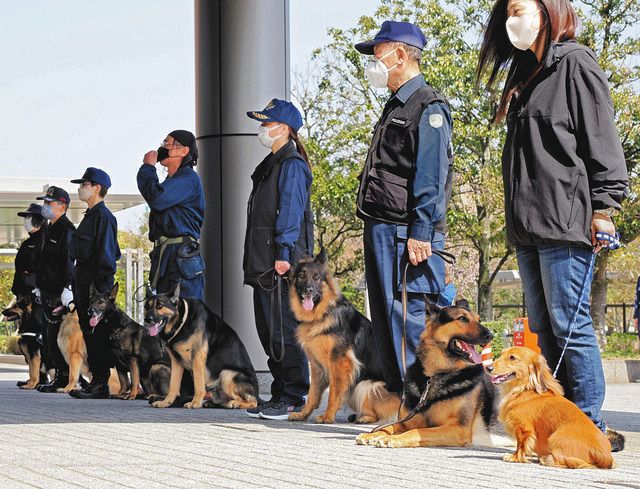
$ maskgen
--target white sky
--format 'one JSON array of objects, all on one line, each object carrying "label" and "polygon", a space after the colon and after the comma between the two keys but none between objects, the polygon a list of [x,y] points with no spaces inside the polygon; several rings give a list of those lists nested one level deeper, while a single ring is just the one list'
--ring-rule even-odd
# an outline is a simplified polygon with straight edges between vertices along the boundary
[{"label": "white sky", "polygon": [[[187,128],[195,132],[194,39],[193,0],[138,0],[129,2],[100,0],[42,0],[19,2],[3,1],[0,19],[0,52],[3,68],[0,78],[0,131],[3,140],[0,161],[3,176],[22,177],[79,177],[87,166],[100,166],[109,172],[113,182],[112,192],[123,193],[136,192],[135,175],[144,153],[157,147],[167,132],[177,127]],[[292,69],[306,66],[312,50],[327,42],[326,30],[330,27],[351,27],[361,15],[374,13],[378,0],[290,0]],[[127,227],[133,217],[120,214],[120,227]]]}]

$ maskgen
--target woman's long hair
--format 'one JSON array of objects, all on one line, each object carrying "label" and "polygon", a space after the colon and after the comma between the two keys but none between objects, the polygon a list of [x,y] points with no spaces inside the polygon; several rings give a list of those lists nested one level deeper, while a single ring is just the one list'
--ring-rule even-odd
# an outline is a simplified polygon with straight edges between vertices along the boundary
[{"label": "woman's long hair", "polygon": [[[510,100],[514,93],[522,90],[540,70],[543,62],[532,63],[531,53],[516,49],[511,43],[508,37],[506,28],[508,0],[497,0],[489,16],[485,29],[481,46],[477,70],[478,84],[485,73],[490,74],[485,88],[490,91],[502,73],[507,72],[506,79],[496,114],[496,122],[502,121],[506,114]],[[578,23],[577,16],[569,0],[535,0],[543,17],[540,32],[545,34],[544,58],[551,42],[561,42],[574,39]]]},{"label": "woman's long hair", "polygon": [[288,125],[289,137],[294,141],[297,150],[300,154],[311,170],[311,165],[309,161],[308,155],[304,146],[302,142],[299,137],[298,133],[291,128]]}]

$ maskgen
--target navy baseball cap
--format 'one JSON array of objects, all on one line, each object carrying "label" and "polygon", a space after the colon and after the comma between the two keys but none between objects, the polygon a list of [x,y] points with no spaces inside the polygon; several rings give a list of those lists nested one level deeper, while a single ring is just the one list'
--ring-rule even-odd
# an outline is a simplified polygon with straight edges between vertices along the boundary
[{"label": "navy baseball cap", "polygon": [[361,42],[355,45],[356,50],[363,54],[369,55],[373,55],[375,45],[387,42],[400,42],[417,48],[423,50],[426,43],[426,37],[420,28],[416,25],[410,22],[384,21],[380,30],[376,35],[373,40],[369,41]]},{"label": "navy baseball cap", "polygon": [[17,215],[21,217],[26,217],[32,215],[42,215],[42,206],[34,203],[30,204],[27,210],[23,212],[18,212]]},{"label": "navy baseball cap", "polygon": [[70,204],[70,197],[68,193],[63,189],[59,187],[54,186],[50,186],[47,190],[46,195],[36,198],[36,200],[43,200],[46,202],[58,201],[66,204]]},{"label": "navy baseball cap", "polygon": [[109,189],[111,185],[111,180],[107,173],[102,170],[98,168],[92,167],[88,167],[83,174],[82,178],[78,179],[71,180],[71,183],[77,183],[90,182],[94,184],[98,184],[107,189]]},{"label": "navy baseball cap", "polygon": [[261,122],[278,122],[286,124],[297,133],[303,124],[302,117],[298,109],[290,102],[274,98],[267,105],[262,111],[251,111],[247,112],[247,116]]}]

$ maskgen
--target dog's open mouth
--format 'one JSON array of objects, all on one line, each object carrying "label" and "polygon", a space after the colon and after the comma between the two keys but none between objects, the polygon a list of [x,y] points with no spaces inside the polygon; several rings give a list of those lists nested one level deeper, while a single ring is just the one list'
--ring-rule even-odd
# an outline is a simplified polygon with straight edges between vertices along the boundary
[{"label": "dog's open mouth", "polygon": [[499,385],[505,382],[514,378],[515,378],[516,374],[513,372],[511,373],[499,375],[491,375],[491,382],[495,385]]},{"label": "dog's open mouth", "polygon": [[164,318],[159,321],[154,323],[147,323],[147,327],[149,335],[152,336],[157,336],[162,328],[166,322],[166,318]]},{"label": "dog's open mouth", "polygon": [[102,312],[101,314],[94,314],[90,317],[89,321],[89,325],[94,329],[101,320],[103,316]]},{"label": "dog's open mouth", "polygon": [[17,313],[10,313],[3,312],[3,315],[6,321],[11,322],[16,321],[20,319],[20,315]]},{"label": "dog's open mouth", "polygon": [[449,351],[455,355],[475,364],[481,364],[482,362],[481,352],[482,346],[468,343],[458,338],[455,338],[450,341],[449,346]]},{"label": "dog's open mouth", "polygon": [[57,317],[63,314],[66,308],[62,305],[60,305],[58,306],[52,310],[52,315]]},{"label": "dog's open mouth", "polygon": [[302,304],[303,308],[307,311],[312,311],[315,305],[312,294],[310,295],[306,294],[302,296]]}]

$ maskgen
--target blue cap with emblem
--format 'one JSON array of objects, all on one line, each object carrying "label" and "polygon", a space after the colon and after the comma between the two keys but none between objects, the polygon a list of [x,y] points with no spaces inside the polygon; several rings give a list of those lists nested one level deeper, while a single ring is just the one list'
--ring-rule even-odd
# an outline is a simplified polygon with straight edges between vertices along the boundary
[{"label": "blue cap with emblem", "polygon": [[298,109],[290,102],[274,98],[267,105],[262,111],[248,111],[246,116],[261,122],[278,122],[286,124],[297,133],[303,124],[302,117]]},{"label": "blue cap with emblem", "polygon": [[70,197],[67,191],[59,187],[53,186],[49,186],[46,192],[46,195],[42,196],[36,198],[36,200],[43,200],[46,202],[58,201],[66,204],[70,204]]},{"label": "blue cap with emblem", "polygon": [[26,217],[32,215],[42,215],[42,206],[34,203],[31,203],[26,211],[22,212],[18,212],[17,215],[21,217]]},{"label": "blue cap with emblem", "polygon": [[111,180],[107,173],[102,170],[98,168],[92,167],[88,167],[85,171],[82,177],[83,178],[71,180],[71,183],[79,183],[90,182],[94,184],[98,184],[107,189],[111,187]]},{"label": "blue cap with emblem", "polygon": [[375,45],[387,42],[400,42],[417,48],[423,50],[426,43],[426,38],[424,34],[418,26],[410,22],[384,21],[380,30],[376,35],[373,40],[369,41],[361,42],[355,45],[356,50],[363,54],[369,55],[373,55]]}]

